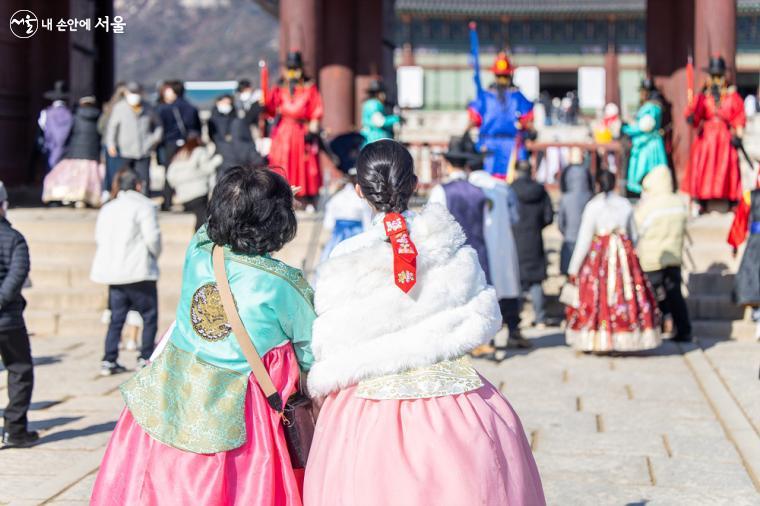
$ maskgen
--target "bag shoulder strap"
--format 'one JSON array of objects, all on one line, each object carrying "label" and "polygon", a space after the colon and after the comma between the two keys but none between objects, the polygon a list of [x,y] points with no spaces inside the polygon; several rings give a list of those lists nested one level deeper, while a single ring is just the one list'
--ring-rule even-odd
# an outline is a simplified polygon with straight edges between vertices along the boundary
[{"label": "bag shoulder strap", "polygon": [[215,245],[212,251],[212,263],[217,286],[227,319],[246,359],[258,383],[262,389],[270,406],[279,413],[283,413],[283,404],[282,399],[251,340],[249,335],[238,313],[230,287],[224,262],[224,249]]}]

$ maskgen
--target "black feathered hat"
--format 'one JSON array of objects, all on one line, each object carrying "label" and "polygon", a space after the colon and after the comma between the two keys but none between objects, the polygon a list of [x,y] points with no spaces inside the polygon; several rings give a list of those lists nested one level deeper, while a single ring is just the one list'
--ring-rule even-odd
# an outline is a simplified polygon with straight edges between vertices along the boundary
[{"label": "black feathered hat", "polygon": [[721,56],[711,56],[709,59],[708,66],[702,70],[704,70],[712,76],[725,76],[727,69],[726,60]]}]

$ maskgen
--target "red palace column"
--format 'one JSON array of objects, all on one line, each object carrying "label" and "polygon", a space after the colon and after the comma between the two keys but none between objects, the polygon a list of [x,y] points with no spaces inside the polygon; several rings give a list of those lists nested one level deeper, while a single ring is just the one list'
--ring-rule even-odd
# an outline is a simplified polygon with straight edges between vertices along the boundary
[{"label": "red palace column", "polygon": [[679,183],[688,161],[691,139],[691,129],[683,115],[687,102],[686,64],[689,51],[693,46],[694,34],[694,0],[673,0],[666,2],[655,0],[648,0],[647,5],[646,47],[647,71],[664,97],[666,104],[663,125],[672,124],[672,160]]},{"label": "red palace column", "polygon": [[736,0],[694,0],[695,9],[694,40],[695,75],[697,83],[694,90],[698,91],[704,81],[708,76],[702,69],[707,66],[710,56],[721,56],[725,59],[728,69],[727,78],[730,83],[735,83],[736,69],[735,61],[736,51]]},{"label": "red palace column", "polygon": [[280,62],[284,63],[287,52],[296,50],[301,51],[304,61],[306,74],[313,78],[317,78],[317,73],[320,66],[320,52],[321,42],[319,37],[320,17],[319,0],[280,0],[279,5],[280,32],[279,41]]},{"label": "red palace column", "polygon": [[320,88],[325,108],[323,125],[329,137],[352,130],[354,125],[354,87],[355,35],[350,27],[354,26],[355,14],[355,2],[351,0],[323,0],[323,22],[322,39],[323,43],[322,64],[319,74]]}]

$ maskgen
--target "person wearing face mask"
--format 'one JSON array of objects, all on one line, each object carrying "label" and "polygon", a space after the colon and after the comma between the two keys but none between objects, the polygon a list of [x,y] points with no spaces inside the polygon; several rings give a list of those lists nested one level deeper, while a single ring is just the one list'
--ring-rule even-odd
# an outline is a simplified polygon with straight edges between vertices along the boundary
[{"label": "person wearing face mask", "polygon": [[741,148],[746,118],[742,99],[734,86],[728,86],[726,79],[726,62],[721,56],[710,58],[708,67],[704,69],[710,76],[701,93],[698,94],[686,110],[687,121],[692,125],[696,133],[691,149],[689,160],[682,184],[682,190],[703,205],[705,201],[719,199],[737,203],[741,197],[741,176],[737,149]]},{"label": "person wearing face mask", "polygon": [[322,98],[316,86],[304,73],[304,66],[301,52],[290,52],[287,56],[285,78],[271,93],[267,93],[266,104],[266,114],[276,118],[277,123],[273,131],[269,161],[272,166],[284,168],[290,185],[300,188],[296,194],[308,210],[313,210],[321,184],[321,173],[319,161],[319,141],[320,123],[323,113]]},{"label": "person wearing face mask", "polygon": [[[487,152],[484,167],[485,171],[498,178],[511,180],[516,162],[527,159],[527,152],[524,145],[526,140],[535,138],[535,133],[532,129],[533,105],[513,84],[513,76],[514,68],[504,52],[498,54],[492,68],[496,81],[494,86],[488,90],[484,89],[481,82],[479,65],[474,65],[474,79],[476,90],[476,98],[468,105],[468,113],[470,120],[470,126],[479,128],[478,151]],[[479,46],[475,23],[471,22],[470,27],[471,54],[474,62],[479,62]]]},{"label": "person wearing face mask", "polygon": [[143,193],[147,195],[149,187],[149,179],[150,156],[153,149],[158,145],[163,135],[163,128],[159,117],[142,99],[142,88],[137,82],[131,82],[126,85],[125,97],[115,104],[111,113],[106,130],[106,145],[109,156],[120,159],[115,165],[130,167],[136,172],[140,180]]},{"label": "person wearing face mask", "polygon": [[[158,107],[157,111],[164,129],[162,141],[158,151],[159,157],[159,163],[167,167],[171,162],[174,156],[190,137],[197,136],[201,134],[201,125],[198,110],[184,98],[184,84],[178,80],[169,80],[164,83],[160,90],[161,103]],[[174,191],[167,180],[165,180],[163,192],[164,201],[162,205],[162,210],[170,210]]]},{"label": "person wearing face mask", "polygon": [[261,102],[262,95],[260,90],[255,90],[250,80],[246,79],[241,79],[238,84],[234,102],[234,109],[237,116],[240,119],[249,127],[257,127],[260,114],[262,109]]}]

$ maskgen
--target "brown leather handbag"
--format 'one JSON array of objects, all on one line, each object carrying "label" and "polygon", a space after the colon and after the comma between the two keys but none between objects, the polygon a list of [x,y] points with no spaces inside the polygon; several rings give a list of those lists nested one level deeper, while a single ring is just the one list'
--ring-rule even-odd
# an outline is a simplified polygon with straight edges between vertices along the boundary
[{"label": "brown leather handbag", "polygon": [[214,246],[212,254],[212,262],[217,286],[227,319],[249,365],[270,406],[281,416],[287,445],[291,460],[292,468],[297,469],[305,468],[314,432],[315,423],[311,400],[300,390],[291,396],[283,407],[282,399],[251,340],[237,310],[229,284],[224,263],[224,252],[222,247]]}]

